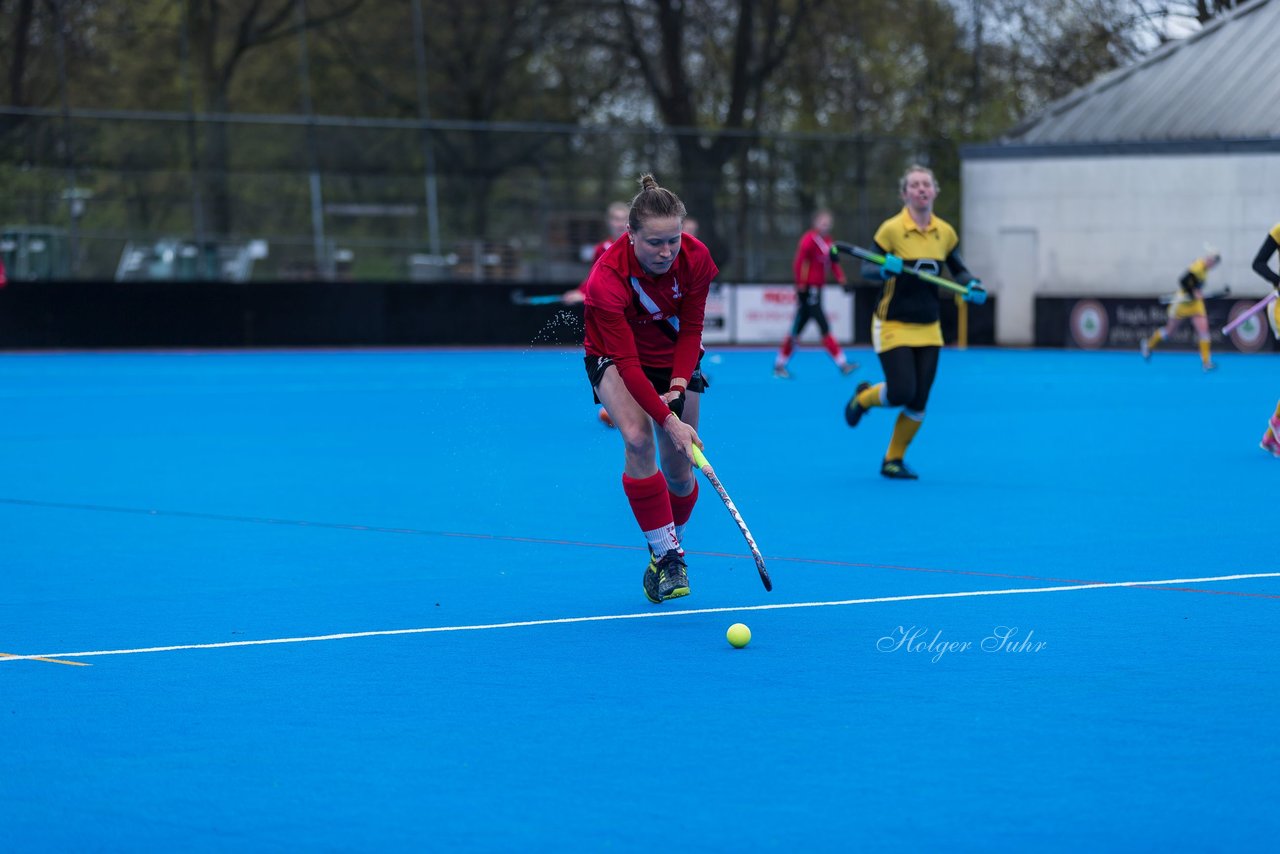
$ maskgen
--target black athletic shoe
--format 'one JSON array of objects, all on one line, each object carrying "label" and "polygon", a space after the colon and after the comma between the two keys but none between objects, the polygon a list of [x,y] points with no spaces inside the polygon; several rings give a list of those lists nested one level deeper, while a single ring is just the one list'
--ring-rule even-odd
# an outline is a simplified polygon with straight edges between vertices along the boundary
[{"label": "black athletic shoe", "polygon": [[855,392],[846,405],[845,410],[845,420],[849,427],[856,427],[862,417],[869,409],[860,405],[857,400],[858,395],[871,386],[870,382],[862,381],[856,387]]},{"label": "black athletic shoe", "polygon": [[882,462],[881,475],[887,478],[914,480],[918,479],[918,475],[908,468],[902,459],[887,459]]},{"label": "black athletic shoe", "polygon": [[683,557],[679,551],[671,549],[657,562],[658,594],[661,600],[681,597],[689,594],[690,590],[687,574],[687,568]]},{"label": "black athletic shoe", "polygon": [[659,591],[659,577],[656,556],[650,550],[650,559],[643,578],[643,587],[645,594],[649,601],[655,604],[660,604],[663,598]]}]

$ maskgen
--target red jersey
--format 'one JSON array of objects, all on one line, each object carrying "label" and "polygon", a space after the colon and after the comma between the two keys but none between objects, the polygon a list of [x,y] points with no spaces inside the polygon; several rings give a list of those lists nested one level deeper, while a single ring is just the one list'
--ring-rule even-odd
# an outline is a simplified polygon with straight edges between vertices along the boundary
[{"label": "red jersey", "polygon": [[687,233],[682,235],[680,252],[668,271],[654,279],[642,269],[629,240],[617,240],[593,267],[583,287],[585,331],[584,346],[587,355],[611,357],[630,393],[652,418],[661,423],[670,411],[641,370],[641,366],[671,370],[673,377],[690,378],[700,355],[705,306],[709,285],[719,271],[705,245]]},{"label": "red jersey", "polygon": [[824,237],[816,230],[811,229],[800,238],[793,263],[793,276],[796,287],[820,287],[827,282],[829,277],[834,275],[836,282],[844,284],[843,272],[838,264],[833,263],[830,251],[833,241]]}]

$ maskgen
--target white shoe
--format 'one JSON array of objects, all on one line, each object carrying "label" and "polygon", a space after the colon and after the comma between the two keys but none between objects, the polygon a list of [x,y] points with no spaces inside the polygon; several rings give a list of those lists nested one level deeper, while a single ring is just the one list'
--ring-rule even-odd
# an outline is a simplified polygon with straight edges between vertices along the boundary
[{"label": "white shoe", "polygon": [[1143,338],[1140,343],[1140,351],[1143,358],[1149,361],[1150,355],[1150,348],[1148,340],[1149,339]]}]

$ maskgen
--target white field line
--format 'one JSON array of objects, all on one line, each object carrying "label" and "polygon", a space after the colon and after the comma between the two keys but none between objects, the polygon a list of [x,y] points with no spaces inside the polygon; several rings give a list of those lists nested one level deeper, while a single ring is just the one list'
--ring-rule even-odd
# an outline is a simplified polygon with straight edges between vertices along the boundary
[{"label": "white field line", "polygon": [[142,648],[14,655],[0,659],[0,663],[43,658],[81,658],[114,655],[122,655],[343,640],[360,638],[449,632],[505,629],[566,624],[709,614],[843,606],[1006,595],[1024,595],[1118,588],[1197,584],[1251,579],[1280,578],[1280,571],[1204,577],[1093,583],[1044,587],[965,591],[837,600],[831,601],[772,604],[573,617],[483,624],[353,632],[311,636],[148,647]]}]

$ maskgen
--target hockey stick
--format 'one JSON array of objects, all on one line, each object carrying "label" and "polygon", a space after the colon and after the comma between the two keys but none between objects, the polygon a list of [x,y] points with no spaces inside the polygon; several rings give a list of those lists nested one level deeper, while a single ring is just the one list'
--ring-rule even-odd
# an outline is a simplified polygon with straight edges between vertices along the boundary
[{"label": "hockey stick", "polygon": [[[921,280],[968,297],[972,294],[974,303],[981,304],[985,302],[986,296],[986,291],[980,287],[973,289],[952,281],[922,270],[918,271],[910,269],[904,267],[903,272],[911,273]],[[886,263],[886,257],[854,245],[836,242],[832,246],[832,253],[843,252],[878,265],[884,267]]]},{"label": "hockey stick", "polygon": [[548,295],[526,296],[522,290],[512,291],[511,298],[512,302],[517,305],[538,305],[557,304],[563,302],[562,295]]},{"label": "hockey stick", "polygon": [[1228,335],[1247,320],[1251,317],[1267,308],[1272,302],[1276,300],[1280,293],[1274,291],[1241,313],[1229,322],[1222,330],[1222,335]]},{"label": "hockey stick", "polygon": [[754,540],[741,515],[701,450],[695,444],[691,449],[693,460],[719,495],[746,540],[757,567],[761,580],[767,592],[772,590],[772,582],[765,566],[764,560]]},{"label": "hockey stick", "polygon": [[[1164,305],[1177,304],[1191,301],[1183,291],[1175,295],[1163,295],[1159,297],[1159,302]],[[1218,290],[1210,293],[1203,294],[1202,299],[1207,300],[1225,297],[1230,295],[1231,291],[1229,286],[1225,286]]]}]

